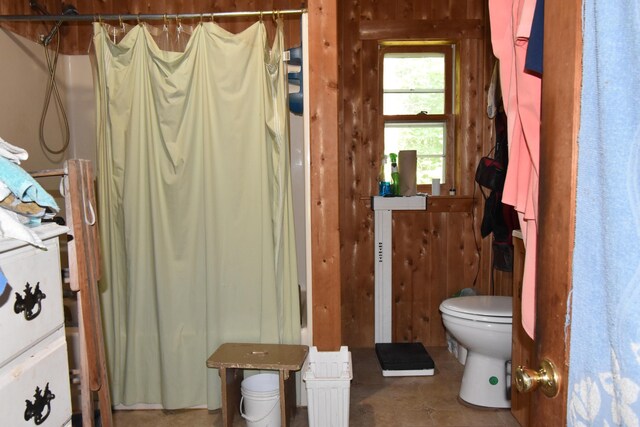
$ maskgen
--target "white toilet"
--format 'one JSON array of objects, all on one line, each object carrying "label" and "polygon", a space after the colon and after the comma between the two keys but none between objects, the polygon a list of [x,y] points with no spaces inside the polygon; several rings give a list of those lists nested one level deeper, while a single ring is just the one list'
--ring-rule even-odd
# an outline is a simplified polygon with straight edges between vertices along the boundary
[{"label": "white toilet", "polygon": [[465,296],[447,299],[441,303],[440,308],[445,329],[468,351],[459,395],[462,400],[473,405],[495,408],[509,408],[511,404],[508,394],[510,388],[507,364],[511,359],[512,335],[512,298],[500,296]]}]

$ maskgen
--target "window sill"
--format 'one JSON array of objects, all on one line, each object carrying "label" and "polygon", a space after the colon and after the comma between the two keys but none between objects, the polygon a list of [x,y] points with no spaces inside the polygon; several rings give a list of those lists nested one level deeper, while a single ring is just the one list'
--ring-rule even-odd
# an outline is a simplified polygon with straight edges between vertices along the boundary
[{"label": "window sill", "polygon": [[433,196],[429,195],[427,199],[427,211],[430,212],[472,212],[474,204],[474,198],[470,196],[454,195],[445,195]]}]

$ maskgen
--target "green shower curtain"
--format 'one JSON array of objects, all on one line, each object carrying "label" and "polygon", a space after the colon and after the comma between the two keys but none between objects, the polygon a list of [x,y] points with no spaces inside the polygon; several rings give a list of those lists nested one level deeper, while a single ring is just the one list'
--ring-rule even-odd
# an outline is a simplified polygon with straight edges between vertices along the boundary
[{"label": "green shower curtain", "polygon": [[300,316],[295,257],[289,169],[288,115],[286,76],[282,59],[283,34],[281,21],[270,49],[264,24],[259,21],[240,34],[232,34],[213,23],[199,23],[183,52],[160,51],[143,23],[136,26],[116,45],[100,23],[94,24],[94,42],[97,68],[96,89],[98,124],[98,187],[102,250],[104,265],[101,284],[105,338],[114,404],[161,404],[166,410],[206,404],[210,409],[221,406],[218,370],[206,369],[206,359],[223,342],[299,343]]}]

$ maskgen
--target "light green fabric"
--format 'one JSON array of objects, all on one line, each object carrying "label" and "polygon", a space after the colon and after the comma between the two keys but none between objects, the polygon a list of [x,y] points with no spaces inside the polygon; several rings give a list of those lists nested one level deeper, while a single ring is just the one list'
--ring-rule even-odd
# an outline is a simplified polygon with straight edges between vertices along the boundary
[{"label": "light green fabric", "polygon": [[299,343],[300,321],[291,200],[286,74],[281,56],[283,49],[282,23],[270,50],[264,25],[258,22],[240,34],[232,34],[213,23],[202,23],[195,29],[184,53],[160,51],[143,25],[136,26],[116,46],[100,24],[94,24],[97,78],[99,198],[104,267],[101,290],[113,404],[160,403],[167,409],[206,404],[212,409],[221,406],[218,370],[206,368],[206,359],[223,342]]}]

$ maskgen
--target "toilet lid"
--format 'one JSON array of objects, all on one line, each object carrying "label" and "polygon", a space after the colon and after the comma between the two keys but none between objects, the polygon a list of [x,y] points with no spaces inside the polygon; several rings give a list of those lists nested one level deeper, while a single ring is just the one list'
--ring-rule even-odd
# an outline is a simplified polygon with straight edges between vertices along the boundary
[{"label": "toilet lid", "polygon": [[462,297],[451,298],[442,302],[439,309],[444,313],[458,317],[472,320],[483,321],[498,323],[512,323],[512,297],[496,296],[464,296]]}]

